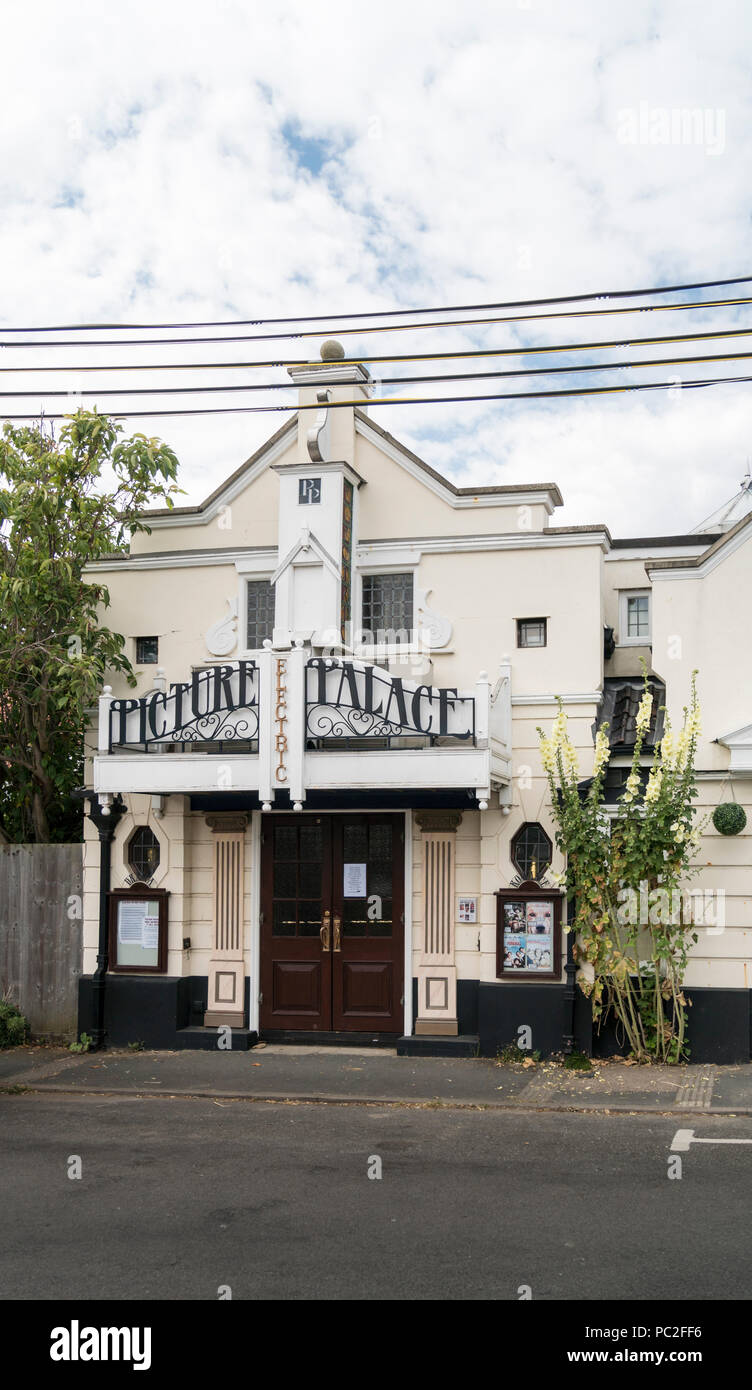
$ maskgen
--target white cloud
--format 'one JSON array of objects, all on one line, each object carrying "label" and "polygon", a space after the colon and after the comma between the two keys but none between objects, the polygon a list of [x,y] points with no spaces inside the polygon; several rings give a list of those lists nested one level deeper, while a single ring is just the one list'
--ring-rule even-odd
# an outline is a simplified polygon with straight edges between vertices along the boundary
[{"label": "white cloud", "polygon": [[[0,129],[0,313],[5,324],[264,316],[529,297],[734,275],[746,269],[750,214],[744,171],[750,166],[749,78],[752,13],[743,3],[658,0],[611,7],[590,2],[386,3],[331,12],[295,3],[136,3],[116,8],[79,0],[74,10],[41,0],[5,4]],[[749,384],[679,395],[617,395],[573,402],[383,408],[373,416],[433,463],[464,482],[556,480],[565,494],[567,522],[607,521],[615,535],[684,530],[733,492],[745,468]],[[373,353],[551,342],[651,336],[752,321],[745,310],[706,315],[664,314],[375,337],[352,345]],[[180,454],[188,496],[201,497],[280,424],[280,414],[132,422],[169,440]],[[624,142],[624,113],[695,110],[712,115],[716,145]],[[316,355],[316,340],[133,352],[128,361],[210,361]],[[329,151],[319,174],[311,174],[284,130]],[[720,367],[655,370],[652,377],[713,375]],[[5,349],[0,366],[52,359]],[[565,386],[583,378],[543,377],[530,389]],[[125,361],[125,350],[102,348],[96,361]],[[527,389],[514,380],[477,391]],[[44,380],[30,375],[22,384],[41,392]]]}]

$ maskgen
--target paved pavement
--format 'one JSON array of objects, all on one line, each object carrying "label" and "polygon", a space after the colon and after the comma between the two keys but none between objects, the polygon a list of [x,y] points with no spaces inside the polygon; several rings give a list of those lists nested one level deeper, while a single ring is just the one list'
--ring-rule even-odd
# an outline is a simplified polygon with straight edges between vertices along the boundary
[{"label": "paved pavement", "polygon": [[[0,1204],[4,1215],[0,1295],[5,1300],[64,1298],[82,1299],[217,1300],[229,1285],[234,1300],[395,1299],[518,1300],[526,1294],[537,1300],[747,1300],[752,1293],[749,1253],[749,1190],[752,1177],[752,1119],[698,1115],[685,1125],[668,1115],[578,1114],[259,1102],[33,1093],[0,1096]],[[695,1131],[689,1145],[670,1161],[678,1129]],[[682,1160],[681,1180],[671,1180],[677,1157]]]},{"label": "paved pavement", "polygon": [[262,1045],[249,1052],[216,1051],[138,1052],[116,1050],[78,1055],[62,1049],[27,1047],[0,1053],[0,1089],[17,1092],[21,1088],[40,1093],[166,1095],[255,1100],[306,1100],[323,1102],[413,1104],[548,1110],[663,1112],[752,1115],[752,1064],[730,1067],[691,1065],[680,1068],[629,1066],[621,1062],[594,1063],[592,1073],[573,1072],[556,1063],[501,1065],[489,1059],[400,1058],[391,1050],[324,1048]]}]

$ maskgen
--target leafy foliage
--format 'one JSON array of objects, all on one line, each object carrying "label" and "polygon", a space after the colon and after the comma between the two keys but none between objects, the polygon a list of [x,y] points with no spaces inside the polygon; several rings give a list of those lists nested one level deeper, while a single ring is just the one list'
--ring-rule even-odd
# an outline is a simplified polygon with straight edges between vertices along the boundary
[{"label": "leafy foliage", "polygon": [[693,828],[695,788],[694,766],[700,723],[694,675],[683,727],[675,738],[666,715],[664,736],[655,753],[644,790],[641,776],[642,752],[651,717],[652,699],[646,675],[630,772],[613,816],[604,809],[604,779],[610,755],[607,725],[599,729],[596,738],[593,776],[585,795],[579,786],[578,761],[561,704],[550,737],[538,730],[557,828],[557,843],[568,861],[562,880],[575,913],[567,929],[576,932],[574,950],[580,987],[592,1002],[593,1017],[598,1026],[609,1015],[615,1018],[636,1058],[674,1063],[686,1056],[686,999],[682,988],[691,941],[698,939],[680,887],[692,871],[692,859],[699,841],[699,831]]},{"label": "leafy foliage", "polygon": [[8,999],[1,999],[0,1004],[0,1049],[5,1049],[16,1046],[20,1046],[28,1040],[30,1029],[26,1017]]},{"label": "leafy foliage", "polygon": [[7,422],[0,438],[0,610],[4,616],[0,633],[0,819],[10,839],[43,841],[81,838],[81,813],[70,800],[70,792],[83,781],[83,738],[89,715],[107,670],[120,672],[135,683],[120,637],[100,622],[110,597],[103,583],[83,577],[86,563],[125,547],[129,534],[150,529],[140,514],[154,500],[171,507],[178,461],[169,446],[140,434],[121,441],[122,426],[95,411],[79,410],[65,425],[57,442],[38,427],[14,428]]}]

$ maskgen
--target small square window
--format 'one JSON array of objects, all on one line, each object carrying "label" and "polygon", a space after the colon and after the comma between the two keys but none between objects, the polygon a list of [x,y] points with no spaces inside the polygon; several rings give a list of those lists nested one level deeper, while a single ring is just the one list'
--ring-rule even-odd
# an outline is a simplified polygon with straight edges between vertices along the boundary
[{"label": "small square window", "polygon": [[158,661],[158,637],[154,636],[142,636],[136,638],[136,664],[156,664]]},{"label": "small square window", "polygon": [[517,646],[521,648],[534,647],[543,647],[547,645],[547,619],[543,618],[534,619],[517,619]]}]

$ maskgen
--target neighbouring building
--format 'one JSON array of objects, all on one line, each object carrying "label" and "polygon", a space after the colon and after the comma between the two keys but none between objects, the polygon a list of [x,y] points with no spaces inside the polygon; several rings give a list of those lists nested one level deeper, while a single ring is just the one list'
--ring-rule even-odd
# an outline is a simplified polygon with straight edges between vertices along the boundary
[{"label": "neighbouring building", "polygon": [[[134,534],[129,553],[98,561],[89,571],[111,591],[107,623],[123,635],[139,688],[118,680],[102,694],[87,767],[84,934],[79,1028],[118,1045],[139,1041],[150,1047],[248,1046],[261,1038],[396,1041],[399,1051],[494,1055],[528,1026],[541,1053],[592,1045],[589,1005],[578,989],[563,927],[567,912],[551,877],[562,870],[538,750],[538,726],[549,729],[560,696],[577,743],[583,779],[592,767],[594,729],[608,718],[613,752],[608,784],[615,799],[629,763],[644,659],[657,697],[679,725],[696,667],[704,728],[698,757],[701,817],[725,798],[752,808],[752,645],[744,634],[752,587],[752,492],[747,478],[736,498],[689,535],[617,540],[605,525],[553,526],[562,499],[554,482],[457,489],[369,416],[370,373],[328,342],[320,363],[290,370],[303,407],[201,505],[150,512],[151,533]],[[722,835],[706,822],[698,886],[725,892],[725,925],[700,926],[688,974],[692,1060],[749,1060],[752,979],[751,818],[745,834]]]}]

